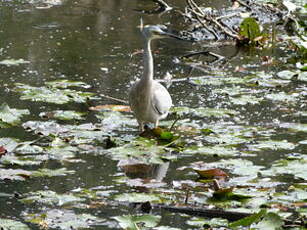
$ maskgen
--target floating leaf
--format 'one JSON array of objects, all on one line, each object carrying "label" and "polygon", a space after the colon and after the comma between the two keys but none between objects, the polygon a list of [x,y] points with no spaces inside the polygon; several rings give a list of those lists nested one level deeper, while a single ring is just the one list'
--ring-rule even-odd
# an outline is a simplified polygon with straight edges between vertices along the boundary
[{"label": "floating leaf", "polygon": [[41,117],[50,119],[54,118],[60,120],[71,120],[75,119],[76,120],[80,120],[85,119],[83,116],[87,114],[83,112],[79,112],[68,110],[65,111],[61,110],[55,110],[57,111],[47,112],[43,112],[39,114]]},{"label": "floating leaf", "polygon": [[45,191],[41,191],[31,192],[24,198],[20,200],[22,202],[27,204],[32,203],[39,203],[47,205],[54,205],[61,206],[78,202],[84,201],[86,199],[78,197],[71,194],[58,194],[53,191],[47,190]]},{"label": "floating leaf", "polygon": [[158,223],[160,221],[161,217],[152,215],[144,215],[136,216],[127,215],[123,216],[119,216],[113,217],[114,219],[118,221],[120,226],[124,229],[134,230],[138,230],[141,229],[137,226],[140,224],[145,227],[147,228],[151,228],[155,227]]},{"label": "floating leaf", "polygon": [[264,149],[270,149],[274,150],[285,149],[291,150],[295,148],[296,146],[296,144],[291,143],[286,140],[280,141],[266,140],[257,144],[253,144],[248,146],[250,150],[257,151]]},{"label": "floating leaf", "polygon": [[223,188],[218,190],[213,193],[213,198],[220,201],[234,200],[238,200],[239,201],[251,198],[253,197],[249,195],[239,194],[233,192],[233,188]]},{"label": "floating leaf", "polygon": [[131,110],[130,106],[124,105],[115,105],[110,104],[106,105],[99,105],[94,107],[90,107],[89,110],[95,111],[99,111],[108,110],[120,112],[131,112]]},{"label": "floating leaf", "polygon": [[239,112],[233,110],[225,109],[206,108],[201,107],[199,108],[194,108],[196,109],[185,107],[174,107],[170,110],[180,115],[190,114],[193,115],[200,117],[228,117],[233,116],[238,114]]},{"label": "floating leaf", "polygon": [[43,168],[41,169],[36,170],[38,171],[33,171],[31,176],[34,177],[48,177],[61,176],[65,176],[70,174],[74,174],[76,172],[73,170],[67,170],[66,168],[52,169]]},{"label": "floating leaf", "polygon": [[4,230],[30,230],[30,228],[25,224],[15,220],[7,219],[1,219],[0,217],[0,228]]},{"label": "floating leaf", "polygon": [[136,159],[139,163],[144,163],[146,164],[151,163],[160,164],[164,163],[164,159],[173,159],[174,157],[173,158],[168,150],[163,146],[158,146],[155,140],[151,140],[144,138],[138,138],[126,144],[121,146],[109,149],[108,152],[109,152],[111,157],[116,160],[120,160],[132,158]]},{"label": "floating leaf", "polygon": [[[16,124],[20,123],[20,118],[24,115],[28,115],[30,114],[29,110],[25,109],[24,110],[14,109],[10,108],[6,103],[3,103],[0,107],[0,122],[7,123],[7,124],[12,125],[18,125]],[[1,126],[1,123],[0,124]]]},{"label": "floating leaf", "polygon": [[56,88],[60,88],[77,87],[86,88],[90,88],[91,86],[81,81],[74,81],[63,79],[62,80],[58,80],[46,82],[45,84],[48,86]]},{"label": "floating leaf", "polygon": [[284,222],[280,216],[274,213],[270,212],[264,216],[264,217],[256,226],[255,224],[255,228],[259,229],[272,230],[281,230],[283,225],[284,225]]},{"label": "floating leaf", "polygon": [[263,209],[259,211],[259,212],[252,215],[239,220],[231,223],[229,225],[230,228],[233,228],[241,226],[249,226],[254,223],[259,222],[266,214],[267,213],[265,209]]},{"label": "floating leaf", "polygon": [[20,169],[4,169],[0,168],[0,180],[25,180],[25,179],[30,177],[32,172],[24,170]]},{"label": "floating leaf", "polygon": [[138,203],[153,202],[157,202],[161,201],[161,198],[157,195],[153,194],[141,193],[126,193],[122,194],[115,196],[115,200],[122,201],[120,202]]},{"label": "floating leaf", "polygon": [[307,162],[307,158],[305,157],[306,158],[296,160],[292,160],[282,159],[276,161],[272,166],[272,167],[266,170],[261,171],[261,175],[262,174],[266,176],[274,176],[286,174],[290,174],[296,177],[297,178],[301,178],[305,180],[307,180],[307,170],[301,170],[304,169],[306,166]]},{"label": "floating leaf", "polygon": [[50,88],[42,86],[43,87],[36,87],[18,83],[14,89],[14,91],[18,92],[22,94],[21,99],[24,100],[28,100],[45,102],[50,103],[61,104],[70,103],[68,102],[84,103],[88,101],[89,100],[98,99],[96,98],[94,93],[78,91],[69,89],[66,89]]},{"label": "floating leaf", "polygon": [[227,172],[226,174],[223,170],[216,168],[214,169],[200,170],[194,169],[194,171],[196,171],[202,179],[203,178],[211,179],[216,178],[223,178],[228,177]]},{"label": "floating leaf", "polygon": [[209,227],[213,228],[218,227],[223,227],[228,225],[228,221],[226,219],[218,218],[213,218],[209,219],[194,217],[187,221],[187,225],[188,224],[192,226],[203,228],[208,226]]},{"label": "floating leaf", "polygon": [[293,71],[288,70],[284,70],[284,71],[279,72],[278,71],[277,76],[283,79],[287,79],[288,80],[290,79],[298,73]]},{"label": "floating leaf", "polygon": [[26,214],[25,217],[26,221],[43,226],[48,226],[48,228],[60,229],[64,230],[71,229],[79,229],[90,228],[91,225],[102,223],[105,219],[98,218],[92,215],[88,214],[77,214],[72,210],[66,210],[52,209],[39,214]]},{"label": "floating leaf", "polygon": [[8,59],[0,61],[0,65],[12,66],[16,66],[22,64],[26,64],[30,63],[30,62],[23,59]]}]

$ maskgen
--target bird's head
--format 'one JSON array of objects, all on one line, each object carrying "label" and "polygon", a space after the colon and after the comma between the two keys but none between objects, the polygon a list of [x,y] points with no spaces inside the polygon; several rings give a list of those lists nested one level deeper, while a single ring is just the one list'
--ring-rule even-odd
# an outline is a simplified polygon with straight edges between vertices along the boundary
[{"label": "bird's head", "polygon": [[142,32],[145,38],[148,39],[152,40],[153,39],[158,39],[170,37],[175,37],[175,35],[169,32],[167,27],[163,25],[147,25],[142,28],[141,29]]}]

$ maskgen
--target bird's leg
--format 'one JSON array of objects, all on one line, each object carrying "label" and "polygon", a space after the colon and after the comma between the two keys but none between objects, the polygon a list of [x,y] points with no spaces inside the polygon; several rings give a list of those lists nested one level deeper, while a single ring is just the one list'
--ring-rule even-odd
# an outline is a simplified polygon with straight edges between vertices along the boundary
[{"label": "bird's leg", "polygon": [[154,125],[154,128],[158,128],[159,122],[159,120],[157,120]]},{"label": "bird's leg", "polygon": [[139,127],[139,131],[143,132],[144,130],[144,123],[140,121],[138,121]]}]

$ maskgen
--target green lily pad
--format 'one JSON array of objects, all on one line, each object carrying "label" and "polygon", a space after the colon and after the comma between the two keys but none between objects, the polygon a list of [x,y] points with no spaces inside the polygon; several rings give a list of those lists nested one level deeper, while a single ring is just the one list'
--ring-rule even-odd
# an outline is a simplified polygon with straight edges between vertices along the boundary
[{"label": "green lily pad", "polygon": [[116,111],[104,111],[106,112],[101,112],[95,116],[102,121],[101,122],[101,123],[105,130],[117,130],[121,128],[131,127],[136,126],[137,123],[136,122],[132,115],[133,114],[126,114]]},{"label": "green lily pad", "polygon": [[283,79],[288,79],[286,80],[293,79],[291,78],[297,74],[297,72],[288,70],[284,70],[284,71],[279,72],[278,71],[277,76]]},{"label": "green lily pad", "polygon": [[90,88],[91,86],[81,81],[73,81],[65,79],[61,79],[63,80],[58,80],[47,82],[46,83],[47,86],[56,88],[60,88],[77,87],[86,88]]},{"label": "green lily pad", "polygon": [[22,181],[30,177],[32,173],[29,171],[24,170],[20,169],[4,169],[0,168],[0,180],[18,180]]},{"label": "green lily pad", "polygon": [[26,204],[35,203],[40,203],[40,204],[61,206],[69,204],[71,204],[84,201],[86,199],[78,197],[72,194],[58,194],[53,191],[47,190],[45,191],[41,191],[31,192],[24,198],[19,200],[22,202]]},{"label": "green lily pad", "polygon": [[208,227],[215,228],[226,226],[228,225],[228,221],[226,219],[218,218],[214,218],[210,219],[194,217],[187,221],[187,224],[193,226],[203,228],[204,226]]},{"label": "green lily pad", "polygon": [[118,195],[117,195],[113,198],[121,202],[137,203],[154,202],[160,202],[161,200],[161,199],[158,195],[154,194],[140,193],[126,193]]},{"label": "green lily pad", "polygon": [[19,144],[19,141],[15,139],[11,138],[0,138],[0,146],[6,147],[4,148],[9,152],[11,152],[16,149]]},{"label": "green lily pad", "polygon": [[13,109],[9,107],[6,103],[3,103],[0,107],[0,126],[1,124],[2,123],[11,125],[15,125],[19,124],[23,115],[28,115],[30,114],[29,110],[25,109],[21,110],[17,109]]},{"label": "green lily pad", "polygon": [[65,176],[70,174],[74,174],[76,172],[73,170],[67,170],[66,168],[52,169],[42,168],[35,171],[33,171],[31,176],[34,177],[48,177],[61,176]]},{"label": "green lily pad", "polygon": [[307,162],[307,158],[305,157],[306,158],[292,160],[282,159],[276,161],[272,166],[272,167],[266,170],[261,171],[261,174],[267,176],[274,176],[286,174],[290,174],[297,178],[301,178],[302,179],[307,180],[307,170],[303,170],[306,166]]},{"label": "green lily pad", "polygon": [[265,149],[278,150],[282,149],[291,150],[295,148],[296,146],[297,145],[292,143],[285,140],[281,141],[265,140],[266,141],[262,141],[257,144],[254,144],[248,145],[249,149],[253,151],[257,151]]},{"label": "green lily pad", "polygon": [[257,229],[274,230],[279,230],[283,229],[282,227],[284,224],[284,222],[280,216],[274,213],[270,212],[268,213],[267,213],[261,221],[254,226],[252,226],[256,228]]},{"label": "green lily pad", "polygon": [[182,154],[196,154],[205,155],[224,156],[235,156],[240,154],[240,152],[234,148],[225,146],[205,146],[201,147],[191,146],[193,147],[188,147],[183,150]]},{"label": "green lily pad", "polygon": [[41,116],[41,117],[50,119],[54,118],[60,120],[81,120],[86,119],[83,117],[87,114],[84,112],[79,112],[68,110],[65,111],[61,110],[55,110],[57,111],[47,112],[43,112],[38,115]]},{"label": "green lily pad", "polygon": [[108,151],[110,156],[115,160],[120,160],[132,158],[136,160],[140,163],[149,163],[160,164],[164,163],[164,159],[173,159],[174,157],[173,158],[168,150],[163,146],[159,146],[155,140],[151,140],[144,138],[138,138],[128,143],[118,147],[112,148]]},{"label": "green lily pad", "polygon": [[140,224],[145,227],[148,228],[152,228],[156,226],[160,220],[161,218],[160,216],[148,215],[142,215],[136,216],[127,215],[123,216],[117,216],[112,218],[116,220],[117,220],[120,226],[124,229],[134,230],[138,230],[141,229],[137,226]]},{"label": "green lily pad", "polygon": [[294,131],[301,132],[307,132],[307,124],[293,123],[282,123],[280,126],[280,127],[285,128],[287,128]]},{"label": "green lily pad", "polygon": [[194,115],[200,117],[220,117],[218,118],[224,117],[228,117],[233,116],[238,114],[239,112],[233,110],[225,109],[206,108],[201,107],[199,108],[194,108],[196,109],[185,107],[173,107],[171,110],[171,112],[177,113],[179,115],[184,115],[189,114]]},{"label": "green lily pad", "polygon": [[26,64],[30,63],[30,62],[23,59],[8,59],[0,61],[0,65],[12,66],[16,66],[22,64]]},{"label": "green lily pad", "polygon": [[98,99],[95,95],[94,93],[78,91],[70,89],[62,89],[50,87],[36,87],[18,83],[14,89],[14,90],[22,95],[20,98],[22,100],[27,100],[44,102],[48,103],[61,104],[70,103],[68,102],[84,103],[90,100]]},{"label": "green lily pad", "polygon": [[1,164],[6,165],[18,165],[22,166],[29,165],[40,165],[43,161],[47,160],[47,156],[41,155],[34,155],[18,156],[11,154],[5,154],[1,159]]},{"label": "green lily pad", "polygon": [[26,213],[24,217],[26,221],[32,223],[37,224],[41,226],[48,226],[48,228],[59,229],[63,230],[72,229],[80,229],[89,228],[93,225],[102,223],[106,220],[93,216],[93,215],[82,213],[84,214],[77,214],[72,210],[51,209],[42,213],[30,214]]},{"label": "green lily pad", "polygon": [[257,104],[264,99],[250,95],[242,95],[238,97],[231,97],[230,99],[233,104],[240,105],[253,104],[251,105]]},{"label": "green lily pad", "polygon": [[291,102],[296,102],[298,99],[299,95],[298,93],[288,94],[284,93],[286,92],[278,92],[280,93],[271,94],[267,94],[266,97],[268,99],[275,101],[288,102],[286,103]]},{"label": "green lily pad", "polygon": [[257,213],[234,222],[233,222],[230,224],[229,225],[230,228],[234,228],[240,226],[250,226],[251,224],[259,222],[261,219],[261,218],[265,216],[267,212],[265,209],[263,209]]},{"label": "green lily pad", "polygon": [[30,230],[30,228],[25,224],[15,220],[8,219],[4,219],[0,218],[0,228],[4,230]]}]

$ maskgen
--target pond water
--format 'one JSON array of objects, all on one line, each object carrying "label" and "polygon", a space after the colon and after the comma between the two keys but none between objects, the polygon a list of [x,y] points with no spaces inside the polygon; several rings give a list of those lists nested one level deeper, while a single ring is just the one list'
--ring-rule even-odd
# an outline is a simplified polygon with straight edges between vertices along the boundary
[{"label": "pond water", "polygon": [[[296,188],[288,189],[290,185],[298,184],[306,186],[306,75],[295,67],[295,51],[284,45],[274,48],[237,48],[233,44],[213,45],[208,42],[194,43],[169,39],[154,41],[152,45],[155,61],[155,76],[162,79],[168,71],[172,76],[173,82],[168,89],[174,101],[175,110],[161,125],[168,128],[178,118],[174,131],[186,145],[179,144],[172,148],[138,139],[137,125],[129,112],[103,112],[93,111],[88,108],[101,105],[124,104],[110,98],[127,100],[127,93],[132,81],[142,75],[142,37],[138,27],[141,16],[145,24],[169,24],[174,30],[182,28],[178,10],[184,11],[185,2],[172,0],[167,2],[176,9],[165,13],[148,15],[136,10],[157,8],[153,2],[141,0],[80,0],[16,1],[0,1],[0,38],[0,61],[9,60],[13,63],[0,65],[0,105],[6,103],[11,108],[28,109],[29,114],[22,117],[18,124],[0,129],[0,144],[10,151],[0,158],[0,218],[19,221],[28,225],[30,229],[48,228],[75,229],[89,226],[93,229],[115,229],[120,227],[113,217],[139,213],[125,201],[139,201],[149,197],[134,198],[135,192],[144,193],[163,194],[164,203],[172,204],[183,203],[188,189],[191,204],[206,205],[209,191],[192,188],[197,176],[193,170],[176,170],[196,162],[206,168],[221,168],[230,174],[232,186],[251,187],[250,191],[240,191],[244,194],[250,193],[256,197],[246,206],[239,203],[225,205],[221,207],[259,210],[259,204],[266,204],[268,195],[285,190],[283,202],[291,202],[291,197]],[[197,229],[203,226],[189,217],[155,209],[152,214],[162,217],[158,226],[169,226],[181,229]],[[201,55],[190,59],[181,58],[187,53],[208,50],[225,57],[214,65],[206,63],[206,56]],[[146,166],[139,174],[140,166],[129,168],[126,160],[129,153],[135,160],[144,153],[152,167]],[[57,110],[82,112],[84,119],[56,120],[52,111]],[[226,1],[208,1],[208,6],[220,8],[230,6]],[[131,180],[138,177],[158,179],[152,182]],[[65,80],[85,82],[80,86],[68,81],[65,89]],[[257,187],[265,187],[260,197]],[[296,198],[296,203],[306,199],[306,193],[303,198]],[[55,87],[55,80],[64,87]],[[79,92],[94,93],[86,96]],[[123,199],[124,193],[131,195]],[[26,141],[36,141],[27,145]],[[278,203],[278,198],[271,199]],[[52,169],[47,172],[41,169]],[[209,135],[206,130],[214,133]]]}]

